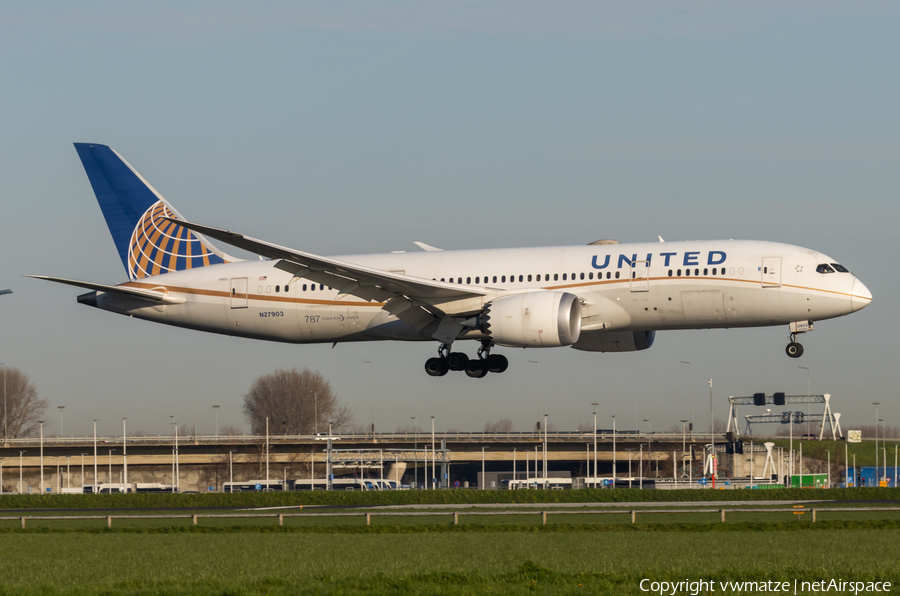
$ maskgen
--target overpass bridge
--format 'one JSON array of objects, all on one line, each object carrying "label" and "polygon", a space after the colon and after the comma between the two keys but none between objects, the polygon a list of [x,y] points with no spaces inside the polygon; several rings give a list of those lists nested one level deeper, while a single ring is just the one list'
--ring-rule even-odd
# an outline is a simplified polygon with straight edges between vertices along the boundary
[{"label": "overpass bridge", "polygon": [[[149,482],[172,483],[176,474],[181,491],[219,489],[225,481],[265,478],[267,461],[271,479],[324,478],[327,471],[330,442],[335,475],[345,473],[402,478],[403,483],[424,482],[424,467],[445,464],[446,482],[452,487],[456,481],[474,483],[480,470],[517,472],[517,477],[544,473],[578,476],[592,475],[596,459],[598,476],[610,476],[614,461],[619,476],[626,475],[630,463],[633,475],[642,467],[645,475],[655,476],[657,467],[671,477],[673,459],[680,468],[688,461],[695,466],[695,475],[701,470],[704,446],[710,442],[710,433],[640,433],[633,431],[598,431],[596,436],[591,432],[561,432],[456,433],[407,433],[287,435],[177,436],[164,436],[101,436],[9,439],[0,449],[3,492],[17,492],[23,490],[40,491],[42,467],[44,489],[76,488],[84,484],[125,482]],[[722,446],[727,436],[717,432],[715,442]],[[355,466],[351,452],[360,452]]]}]

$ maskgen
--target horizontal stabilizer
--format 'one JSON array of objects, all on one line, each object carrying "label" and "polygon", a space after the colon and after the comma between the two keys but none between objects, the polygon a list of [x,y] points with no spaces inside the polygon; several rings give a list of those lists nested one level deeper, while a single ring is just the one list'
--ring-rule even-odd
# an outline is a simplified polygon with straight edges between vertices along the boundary
[{"label": "horizontal stabilizer", "polygon": [[135,288],[124,286],[112,286],[103,284],[45,276],[31,275],[27,275],[26,277],[45,280],[101,292],[117,294],[140,298],[159,303],[170,304],[180,304],[186,302],[186,298],[169,296],[167,292],[163,291],[149,290]]}]

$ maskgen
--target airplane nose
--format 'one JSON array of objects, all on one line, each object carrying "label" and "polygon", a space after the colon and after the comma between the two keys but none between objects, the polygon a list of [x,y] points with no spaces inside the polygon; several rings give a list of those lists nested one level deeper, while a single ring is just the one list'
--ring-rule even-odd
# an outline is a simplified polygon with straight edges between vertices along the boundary
[{"label": "airplane nose", "polygon": [[857,311],[869,305],[873,298],[871,293],[865,285],[859,279],[854,279],[854,283],[852,288],[851,307],[852,311]]}]

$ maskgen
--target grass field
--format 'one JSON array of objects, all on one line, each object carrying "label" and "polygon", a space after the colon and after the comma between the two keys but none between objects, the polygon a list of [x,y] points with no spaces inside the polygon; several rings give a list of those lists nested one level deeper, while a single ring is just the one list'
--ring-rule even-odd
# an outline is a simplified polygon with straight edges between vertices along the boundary
[{"label": "grass field", "polygon": [[[640,581],[816,581],[833,579],[900,583],[900,512],[872,511],[819,512],[815,525],[809,513],[729,511],[723,524],[715,507],[702,500],[733,495],[774,498],[848,498],[828,506],[896,506],[898,493],[895,489],[861,489],[853,491],[626,491],[448,491],[440,499],[457,501],[446,508],[433,501],[441,493],[401,492],[402,500],[418,499],[424,507],[399,509],[411,516],[385,516],[386,493],[327,494],[151,495],[147,500],[132,500],[145,495],[27,496],[0,499],[0,515],[125,515],[139,513],[200,514],[197,527],[189,519],[115,519],[109,530],[104,519],[30,519],[24,531],[17,519],[0,521],[0,595],[57,594],[344,595],[641,594]],[[300,512],[299,504],[310,498],[332,500],[330,510],[305,506],[301,512],[353,512],[353,517],[285,517],[279,528],[276,513]],[[650,513],[656,508],[636,504],[614,508],[629,497],[636,502],[669,498],[692,509],[710,509],[703,513],[674,512]],[[267,517],[247,519],[201,516],[240,512],[241,507],[287,505],[293,508],[266,511]],[[559,501],[529,508],[538,495]],[[527,515],[498,516],[499,511],[526,511]],[[586,508],[616,512],[597,514],[582,512]],[[631,508],[639,511],[636,524],[630,523]],[[365,511],[372,512],[372,526],[365,526]],[[460,511],[458,527],[452,524],[452,512]],[[547,525],[542,525],[540,511],[549,511]],[[441,516],[423,517],[422,511],[441,512]],[[729,510],[761,506],[734,504]],[[122,507],[152,507],[147,512]],[[74,507],[68,512],[51,507]]]},{"label": "grass field", "polygon": [[751,531],[717,533],[703,532],[498,532],[485,528],[477,532],[277,533],[238,531],[223,533],[6,533],[0,536],[0,594],[412,594],[642,594],[637,584],[643,579],[678,581],[685,579],[811,581],[833,577],[848,580],[900,582],[896,564],[900,551],[900,530],[830,530],[803,532]]}]

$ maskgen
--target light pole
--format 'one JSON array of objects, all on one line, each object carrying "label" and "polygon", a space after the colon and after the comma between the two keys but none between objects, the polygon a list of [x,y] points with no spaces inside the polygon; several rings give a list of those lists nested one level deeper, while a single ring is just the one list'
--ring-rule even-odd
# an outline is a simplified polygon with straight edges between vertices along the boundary
[{"label": "light pole", "polygon": [[[123,416],[123,484],[127,487],[128,481],[127,476],[127,449],[126,445],[127,441],[127,437],[126,424],[127,418]],[[127,488],[125,488],[124,492],[128,492]]]},{"label": "light pole", "polygon": [[647,422],[648,426],[648,475],[650,471],[650,463],[652,460],[652,446],[651,444],[652,440],[652,436],[651,419],[643,419],[644,422]]},{"label": "light pole", "polygon": [[711,451],[713,465],[711,465],[711,475],[713,479],[713,486],[715,486],[716,471],[716,467],[715,465],[717,461],[715,449],[714,432],[714,421],[713,398],[713,383],[711,377],[708,382],[710,391],[710,429]]},{"label": "light pole", "polygon": [[62,437],[63,435],[63,411],[65,408],[65,406],[59,405],[58,408],[60,416],[60,435],[58,436]]},{"label": "light pole", "polygon": [[19,450],[20,458],[20,469],[19,488],[18,493],[21,494],[23,490],[23,455],[27,450]]},{"label": "light pole", "polygon": [[220,407],[220,405],[213,405],[212,408],[214,409],[215,417],[215,437],[218,438],[219,431],[218,418],[218,411]]},{"label": "light pole", "polygon": [[[416,464],[417,464],[418,457],[417,450],[417,430],[416,417],[412,416],[411,418],[414,424],[414,453]],[[418,466],[416,465],[414,467],[414,478],[415,488],[418,489],[418,479],[417,475],[418,471]]]},{"label": "light pole", "polygon": [[[809,400],[810,394],[810,368],[803,366],[797,366],[798,369],[803,369],[807,371],[807,430],[806,434],[809,435],[810,433],[810,423],[809,419],[810,413],[810,404]],[[824,426],[824,420],[823,423]]]},{"label": "light pole", "polygon": [[[173,420],[172,424],[174,429],[173,458],[173,479],[172,492],[180,492],[178,488],[179,481],[178,450],[178,430],[177,423]],[[175,419],[172,415],[169,417]]]},{"label": "light pole", "polygon": [[[594,455],[593,478],[593,482],[594,488],[596,488],[597,480],[597,414],[596,409],[593,413],[593,441]],[[599,402],[592,402],[591,406],[599,406]]]},{"label": "light pole", "polygon": [[[538,406],[538,420],[536,421],[538,426],[540,425],[540,417],[542,408],[541,405],[541,383],[540,366],[540,362],[536,360],[528,360],[529,363],[537,364],[537,374]],[[537,430],[540,431],[540,429]]]},{"label": "light pole", "polygon": [[690,429],[692,438],[693,438],[693,422],[692,399],[692,366],[691,362],[687,361],[678,361],[682,364],[685,364],[689,366],[689,420],[690,424],[689,429]]},{"label": "light pole", "polygon": [[[883,422],[884,422],[883,418],[877,421],[882,423],[882,462],[886,469],[885,476],[887,471],[886,446],[885,448],[886,440],[885,442],[886,433]],[[876,475],[878,482],[879,487],[880,485],[880,481],[882,477],[876,466]],[[876,456],[877,454],[877,447],[876,449]]]},{"label": "light pole", "polygon": [[485,462],[485,449],[488,447],[482,446],[482,469],[481,486],[481,490],[486,490]]},{"label": "light pole", "polygon": [[112,467],[112,462],[111,458],[114,451],[114,449],[109,449],[108,462],[108,479],[110,494],[112,491],[112,471],[111,473]]},{"label": "light pole", "polygon": [[683,431],[683,446],[682,453],[683,467],[683,471],[682,476],[684,476],[684,469],[685,465],[684,461],[684,457],[686,450],[686,439],[685,424],[689,421],[686,419],[681,419],[680,422],[682,423]]},{"label": "light pole", "polygon": [[314,392],[314,433],[318,435],[318,417],[317,396],[317,392]]},{"label": "light pole", "polygon": [[265,446],[266,454],[266,491],[264,492],[269,492],[269,418],[267,415],[266,420],[266,442]]},{"label": "light pole", "polygon": [[85,482],[84,467],[84,459],[85,453],[81,453],[81,480],[82,494],[84,491]]},{"label": "light pole", "polygon": [[548,433],[547,423],[548,415],[544,414],[544,433],[543,456],[543,466],[545,485],[548,478],[548,472],[547,468],[548,462],[548,456],[547,452],[548,442],[547,431]]},{"label": "light pole", "polygon": [[40,428],[40,493],[43,494],[44,493],[44,489],[43,464],[43,426],[44,420],[39,420]]},{"label": "light pole", "polygon": [[517,450],[514,446],[513,451],[513,469],[512,484],[510,484],[509,488],[513,488],[514,484],[516,480],[516,468],[517,464],[516,457],[516,452]]},{"label": "light pole", "polygon": [[234,493],[233,492],[233,451],[229,451],[229,480],[230,492]]},{"label": "light pole", "polygon": [[615,487],[616,471],[616,418],[614,414],[611,417],[613,421],[613,464],[612,469],[613,483],[613,487]]},{"label": "light pole", "polygon": [[372,421],[371,426],[373,441],[375,437],[375,406],[374,393],[373,370],[373,365],[372,361],[368,360],[363,360],[370,365],[370,392],[372,407]]},{"label": "light pole", "polygon": [[0,363],[0,366],[3,366],[3,385],[4,407],[4,443],[8,438],[7,415],[7,368],[5,363]]},{"label": "light pole", "polygon": [[93,419],[93,453],[94,475],[93,479],[94,483],[94,493],[96,493],[97,486],[99,485],[98,474],[98,464],[97,441],[97,425],[98,419]]},{"label": "light pole", "polygon": [[872,402],[875,407],[875,418],[876,422],[875,427],[875,475],[877,479],[879,477],[878,470],[878,407],[880,404],[880,402]]},{"label": "light pole", "polygon": [[432,443],[431,447],[432,465],[431,464],[432,472],[432,489],[436,489],[437,485],[435,467],[435,417],[431,415],[432,431]]}]

